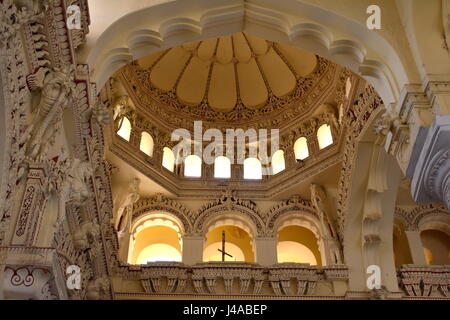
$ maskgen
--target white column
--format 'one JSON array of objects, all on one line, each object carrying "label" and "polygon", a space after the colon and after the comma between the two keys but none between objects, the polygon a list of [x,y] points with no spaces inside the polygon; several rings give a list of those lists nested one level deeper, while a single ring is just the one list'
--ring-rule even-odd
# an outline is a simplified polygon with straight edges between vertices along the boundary
[{"label": "white column", "polygon": [[188,265],[192,265],[203,262],[203,249],[205,237],[201,236],[183,236],[183,243],[182,262]]},{"label": "white column", "polygon": [[418,231],[405,231],[406,234],[411,255],[412,256],[413,264],[418,265],[426,265],[426,261],[424,252],[420,236],[420,232]]},{"label": "white column", "polygon": [[255,239],[256,255],[256,262],[264,266],[269,266],[277,263],[277,237],[260,237]]}]

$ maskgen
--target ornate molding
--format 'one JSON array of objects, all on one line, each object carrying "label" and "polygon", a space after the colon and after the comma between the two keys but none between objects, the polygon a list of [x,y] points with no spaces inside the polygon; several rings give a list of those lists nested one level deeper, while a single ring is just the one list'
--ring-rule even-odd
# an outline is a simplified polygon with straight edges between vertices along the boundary
[{"label": "ornate molding", "polygon": [[399,281],[400,286],[405,290],[407,296],[414,297],[441,297],[450,298],[450,268],[447,266],[428,266],[426,267],[409,265],[407,266],[402,266],[398,273]]},{"label": "ornate molding", "polygon": [[428,224],[434,221],[439,221],[440,217],[445,217],[447,221],[449,218],[447,209],[444,205],[437,203],[432,203],[430,204],[426,204],[414,207],[415,208],[403,207],[395,207],[395,217],[401,220],[404,224],[405,229],[408,231],[421,231],[421,226],[426,219]]},{"label": "ornate molding", "polygon": [[[318,66],[314,72],[305,78],[301,77],[297,81],[296,89],[287,97],[279,98],[272,95],[268,100],[265,106],[255,110],[247,108],[239,99],[234,109],[228,112],[216,112],[207,103],[203,103],[198,106],[189,106],[178,101],[175,90],[164,92],[151,85],[149,71],[141,68],[135,63],[130,64],[120,72],[120,80],[127,90],[128,94],[138,109],[155,122],[161,121],[171,129],[180,128],[192,129],[194,120],[203,119],[205,128],[228,129],[227,123],[233,122],[237,126],[244,129],[249,127],[258,128],[269,128],[280,127],[281,123],[293,120],[292,116],[301,115],[308,113],[313,104],[310,97],[315,96],[314,101],[317,101],[317,96],[322,96],[329,90],[325,90],[325,83],[329,86],[333,83],[338,67],[325,59],[318,57]],[[271,119],[266,121],[270,114]],[[153,117],[158,114],[158,118]]]},{"label": "ornate molding", "polygon": [[359,139],[367,126],[367,122],[371,119],[371,115],[376,113],[379,108],[383,108],[383,102],[377,94],[372,86],[368,85],[364,89],[359,98],[354,105],[350,107],[344,121],[346,129],[345,138],[345,145],[342,172],[338,183],[339,191],[337,205],[337,217],[339,238],[343,241],[344,237],[344,230],[346,214],[348,210],[349,200],[349,195],[351,188],[351,184],[353,176],[353,169],[356,158],[357,150]]},{"label": "ornate molding", "polygon": [[321,267],[292,263],[277,264],[269,267],[263,267],[257,264],[247,263],[228,263],[216,262],[202,263],[191,266],[187,266],[181,263],[165,263],[161,262],[138,266],[122,266],[116,269],[116,275],[127,281],[140,281],[145,293],[151,296],[179,297],[184,296],[203,296],[216,297],[220,296],[259,297],[294,297],[298,298],[317,295],[316,288],[319,282],[333,282],[340,281],[344,283],[348,282],[348,268],[344,266]]},{"label": "ornate molding", "polygon": [[197,234],[204,234],[206,231],[206,223],[211,219],[224,213],[229,212],[237,213],[251,220],[256,229],[257,235],[262,236],[266,235],[267,231],[265,227],[264,218],[253,201],[249,200],[245,200],[238,197],[232,191],[228,190],[223,193],[218,199],[202,206],[196,215],[196,218],[194,224],[194,229]]},{"label": "ornate molding", "polygon": [[153,197],[147,199],[143,199],[134,204],[133,213],[133,221],[135,221],[142,216],[150,213],[153,211],[163,211],[173,215],[182,223],[184,233],[188,235],[194,233],[194,229],[193,222],[196,216],[191,211],[182,204],[174,200],[168,198],[162,194],[158,194]]},{"label": "ornate molding", "polygon": [[437,201],[445,203],[449,209],[450,205],[450,149],[448,145],[450,138],[450,115],[441,116],[437,115],[433,124],[427,131],[427,135],[421,149],[416,163],[411,163],[408,171],[413,173],[412,182],[411,186],[414,200],[418,202],[433,202]]}]

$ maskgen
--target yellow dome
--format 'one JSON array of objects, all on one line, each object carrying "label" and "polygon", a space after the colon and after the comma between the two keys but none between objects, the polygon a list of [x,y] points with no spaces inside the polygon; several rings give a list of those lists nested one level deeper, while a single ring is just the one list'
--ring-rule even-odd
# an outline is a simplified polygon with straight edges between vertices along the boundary
[{"label": "yellow dome", "polygon": [[177,99],[183,104],[194,106],[206,101],[213,110],[219,112],[227,112],[232,110],[239,100],[249,109],[256,109],[266,104],[271,93],[279,98],[290,94],[296,87],[298,78],[306,76],[314,71],[317,65],[317,59],[315,55],[295,48],[273,43],[244,33],[239,33],[234,35],[188,44],[172,48],[166,51],[154,54],[139,60],[139,66],[149,70],[151,85],[165,92],[175,90]]}]

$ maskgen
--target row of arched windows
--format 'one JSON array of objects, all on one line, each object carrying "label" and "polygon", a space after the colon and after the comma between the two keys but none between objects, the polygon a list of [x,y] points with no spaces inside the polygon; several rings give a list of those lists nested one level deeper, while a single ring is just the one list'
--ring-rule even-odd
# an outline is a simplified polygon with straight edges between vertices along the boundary
[{"label": "row of arched windows", "polygon": [[[197,178],[202,176],[202,159],[195,155],[189,155],[184,160],[184,176]],[[244,162],[244,179],[262,179],[263,172],[263,168],[260,160],[256,158],[247,158]],[[224,156],[220,156],[215,159],[214,168],[214,177],[224,179],[231,178],[231,163],[230,159]],[[324,124],[317,130],[317,137],[319,145],[319,149],[323,149],[333,144],[333,138],[330,124]],[[294,152],[296,160],[304,160],[310,156],[308,145],[308,141],[306,137],[299,137],[294,144]],[[273,154],[271,164],[271,170],[272,174],[278,174],[286,169],[284,150],[278,150]],[[140,150],[150,157],[153,157],[154,141],[149,133],[144,131],[141,135],[140,146]],[[170,148],[166,147],[163,149],[162,166],[168,170],[174,173],[175,165],[175,156],[173,152]],[[131,131],[131,123],[128,118],[124,117],[121,121],[117,134],[125,140],[130,141]]]},{"label": "row of arched windows", "polygon": [[[138,227],[134,228],[133,240],[128,255],[128,262],[132,264],[146,264],[150,262],[175,261],[182,262],[183,243],[180,226],[168,215],[161,211],[156,219],[148,215],[148,221],[138,223]],[[203,246],[203,262],[222,261],[222,254],[221,254],[223,234],[226,233],[226,251],[229,255],[225,256],[225,261],[256,262],[254,236],[250,230],[244,226],[224,221],[211,228],[205,235]],[[278,228],[276,254],[278,263],[308,263],[312,265],[323,265],[322,255],[316,234],[305,227],[293,224]]]}]

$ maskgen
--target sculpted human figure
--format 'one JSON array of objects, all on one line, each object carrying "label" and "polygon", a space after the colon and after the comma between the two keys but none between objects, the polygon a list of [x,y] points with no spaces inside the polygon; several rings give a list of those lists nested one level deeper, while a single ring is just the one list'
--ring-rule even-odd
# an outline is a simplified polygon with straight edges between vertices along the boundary
[{"label": "sculpted human figure", "polygon": [[86,200],[90,197],[90,191],[88,187],[89,181],[93,174],[93,169],[89,162],[82,162],[78,159],[74,159],[71,166],[67,179],[68,199],[66,200],[70,201],[76,205],[79,206],[83,205]]},{"label": "sculpted human figure", "polygon": [[118,99],[114,108],[114,112],[113,117],[114,125],[116,129],[120,128],[121,124],[122,124],[123,118],[129,109],[130,107],[129,101],[129,97],[127,96],[123,96]]},{"label": "sculpted human figure", "polygon": [[140,180],[139,178],[134,178],[131,183],[127,194],[122,200],[119,205],[117,211],[117,228],[119,236],[120,237],[127,231],[131,224],[133,205],[139,200],[140,196],[139,192]]},{"label": "sculpted human figure", "polygon": [[[34,160],[41,152],[43,146],[53,132],[54,128],[53,124],[61,117],[63,111],[71,102],[75,88],[74,81],[74,72],[73,67],[64,66],[60,69],[56,68],[52,71],[48,71],[42,76],[43,80],[33,84],[42,89],[40,101],[35,113],[33,121],[28,130],[28,136],[27,155]],[[46,72],[42,68],[39,72]]]}]

